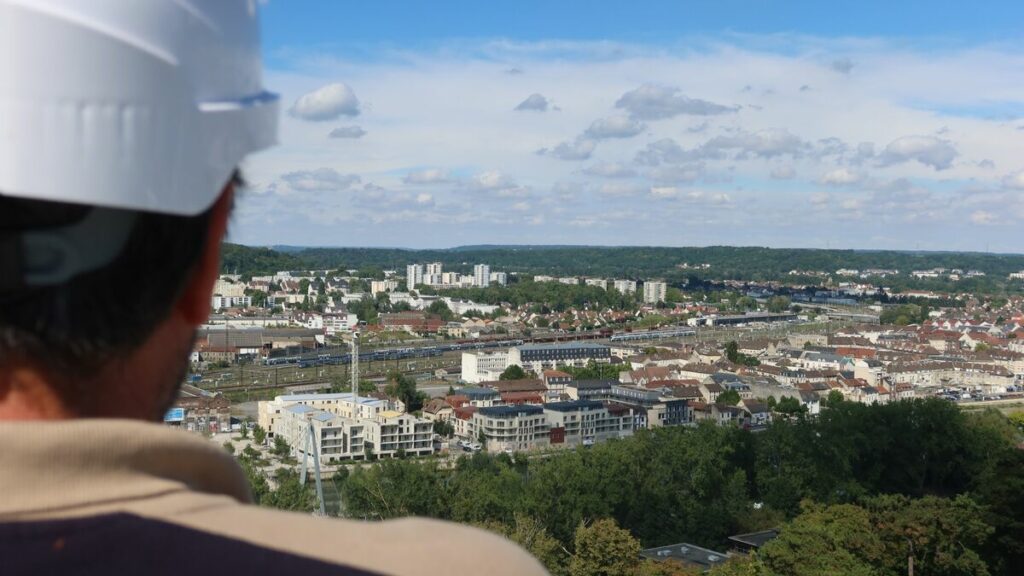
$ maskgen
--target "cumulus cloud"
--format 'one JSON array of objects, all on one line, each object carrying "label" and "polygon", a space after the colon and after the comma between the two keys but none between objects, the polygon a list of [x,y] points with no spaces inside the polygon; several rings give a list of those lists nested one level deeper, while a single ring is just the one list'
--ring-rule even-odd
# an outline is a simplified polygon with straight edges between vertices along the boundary
[{"label": "cumulus cloud", "polygon": [[795,168],[789,164],[783,164],[785,165],[774,166],[770,173],[770,178],[777,180],[789,180],[795,178],[796,174]]},{"label": "cumulus cloud", "polygon": [[835,71],[842,74],[848,74],[852,71],[855,66],[854,62],[848,58],[844,58],[835,60],[830,64],[830,68]]},{"label": "cumulus cloud", "polygon": [[431,205],[435,202],[432,194],[426,193],[420,193],[416,195],[415,200],[417,204],[422,205]]},{"label": "cumulus cloud", "polygon": [[351,174],[343,174],[333,169],[324,167],[313,170],[305,170],[286,173],[281,176],[281,180],[287,183],[292,190],[305,192],[322,191],[335,191],[347,189],[354,184],[360,182],[359,176]]},{"label": "cumulus cloud", "polygon": [[450,176],[446,171],[436,168],[430,168],[419,170],[408,173],[403,179],[403,183],[416,185],[429,184],[445,183],[450,181]]},{"label": "cumulus cloud", "polygon": [[930,136],[904,136],[889,143],[879,156],[880,165],[886,166],[914,160],[937,170],[942,170],[950,168],[958,153],[949,141]]},{"label": "cumulus cloud", "polygon": [[653,120],[669,118],[680,115],[687,115],[708,116],[735,112],[740,108],[733,106],[727,106],[700,99],[690,98],[680,93],[679,88],[650,84],[645,84],[631,91],[624,93],[615,104],[615,108],[624,109],[635,118],[646,120]]},{"label": "cumulus cloud", "polygon": [[331,138],[340,139],[356,139],[360,138],[366,134],[365,130],[359,126],[355,125],[348,126],[344,126],[335,128],[327,135]]},{"label": "cumulus cloud", "polygon": [[334,120],[342,116],[354,117],[360,114],[360,104],[355,94],[349,86],[343,83],[332,83],[304,95],[297,99],[289,110],[289,116],[309,121],[323,121]]},{"label": "cumulus cloud", "polygon": [[971,213],[970,218],[971,222],[977,225],[989,225],[996,224],[998,220],[997,216],[990,212],[982,210],[978,210]]},{"label": "cumulus cloud", "polygon": [[626,116],[613,116],[611,117],[595,120],[585,132],[583,136],[596,140],[612,138],[627,138],[635,136],[641,133],[647,127],[644,123]]},{"label": "cumulus cloud", "polygon": [[1016,190],[1024,190],[1024,170],[1022,170],[1004,177],[1002,182],[1004,187]]},{"label": "cumulus cloud", "polygon": [[601,162],[587,167],[583,171],[586,175],[597,176],[607,178],[629,178],[637,175],[636,171],[625,164],[614,162]]},{"label": "cumulus cloud", "polygon": [[650,194],[653,198],[660,199],[677,199],[692,203],[698,203],[719,206],[729,205],[732,201],[731,198],[727,193],[719,192],[708,192],[700,190],[688,190],[673,186],[667,186],[663,187],[655,186],[650,188]]},{"label": "cumulus cloud", "polygon": [[515,111],[534,111],[543,112],[548,110],[550,102],[546,97],[538,93],[534,93],[529,96],[514,108]]},{"label": "cumulus cloud", "polygon": [[699,162],[698,163],[676,164],[672,164],[659,166],[648,171],[646,175],[650,179],[660,183],[691,183],[705,176],[705,165]]},{"label": "cumulus cloud", "polygon": [[572,161],[586,160],[590,158],[596,147],[596,141],[586,138],[578,138],[571,142],[563,142],[550,149],[544,148],[537,151],[537,155],[547,155],[561,160]]},{"label": "cumulus cloud", "polygon": [[701,150],[710,157],[721,151],[735,151],[738,157],[743,158],[751,156],[769,158],[784,155],[798,156],[802,151],[805,145],[800,138],[783,129],[772,128],[754,132],[740,131],[735,134],[716,136],[702,146]]},{"label": "cumulus cloud", "polygon": [[629,182],[608,182],[601,185],[598,189],[598,193],[604,196],[615,197],[632,197],[642,194],[648,190],[648,187],[637,183]]},{"label": "cumulus cloud", "polygon": [[841,167],[824,173],[819,180],[819,183],[832,186],[845,186],[857,184],[864,181],[865,175],[861,172],[844,167]]},{"label": "cumulus cloud", "polygon": [[499,197],[520,197],[528,195],[528,190],[524,187],[519,185],[512,177],[497,170],[487,170],[474,175],[467,184],[468,188],[475,191],[492,193]]},{"label": "cumulus cloud", "polygon": [[673,139],[669,138],[664,138],[650,143],[642,150],[637,153],[636,158],[636,163],[653,166],[656,166],[662,163],[678,163],[695,161],[701,159],[701,153],[686,150]]}]

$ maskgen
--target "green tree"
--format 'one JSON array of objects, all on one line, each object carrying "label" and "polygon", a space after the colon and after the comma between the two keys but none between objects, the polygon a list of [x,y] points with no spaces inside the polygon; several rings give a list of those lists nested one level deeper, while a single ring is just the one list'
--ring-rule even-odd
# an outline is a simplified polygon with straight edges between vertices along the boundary
[{"label": "green tree", "polygon": [[253,438],[253,442],[258,445],[263,445],[266,440],[266,432],[260,425],[256,425],[252,431]]},{"label": "green tree", "polygon": [[791,301],[788,297],[782,296],[774,296],[768,299],[767,306],[768,311],[774,313],[781,313],[787,311],[790,307]]},{"label": "green tree", "polygon": [[717,398],[717,402],[731,406],[735,406],[739,403],[741,399],[740,394],[736,390],[728,389],[719,394]]},{"label": "green tree", "polygon": [[831,390],[827,396],[824,402],[825,406],[831,407],[835,406],[844,401],[845,399],[841,391],[835,390]]},{"label": "green tree", "polygon": [[425,312],[439,316],[445,321],[451,321],[455,319],[455,315],[444,300],[438,300],[432,302],[427,308]]},{"label": "green tree", "polygon": [[581,523],[575,532],[574,543],[575,552],[569,562],[569,575],[574,576],[630,576],[640,563],[639,556],[641,545],[628,531],[620,528],[613,519],[599,519],[588,525]]},{"label": "green tree", "polygon": [[519,380],[527,378],[528,376],[521,366],[514,364],[510,364],[499,376],[499,380]]},{"label": "green tree", "polygon": [[433,426],[433,432],[445,438],[450,438],[455,434],[454,426],[449,422],[439,419],[434,421]]},{"label": "green tree", "polygon": [[279,468],[275,473],[274,479],[277,487],[263,498],[262,504],[271,507],[283,510],[300,511],[308,512],[312,511],[316,503],[316,497],[312,486],[312,482],[308,482],[304,485],[300,484],[298,473],[292,468]]},{"label": "green tree", "polygon": [[280,458],[288,457],[291,453],[291,447],[285,439],[279,435],[274,436],[274,444],[272,449],[272,453]]},{"label": "green tree", "polygon": [[421,410],[426,399],[426,394],[418,390],[416,382],[413,378],[405,375],[397,371],[393,371],[388,375],[389,383],[385,389],[385,393],[390,396],[399,398],[405,405],[406,411],[413,412]]},{"label": "green tree", "polygon": [[543,524],[532,517],[517,513],[509,524],[492,521],[480,523],[480,527],[502,535],[519,545],[526,550],[541,562],[552,576],[568,576],[568,557],[560,542],[549,534]]},{"label": "green tree", "polygon": [[736,341],[729,341],[725,347],[725,354],[727,359],[731,362],[735,363],[739,363],[739,356],[738,345]]},{"label": "green tree", "polygon": [[783,528],[778,538],[768,543],[760,549],[759,557],[773,574],[796,576],[815,576],[823,574],[839,574],[853,576],[874,576],[880,573],[876,566],[882,565],[886,549],[867,511],[855,505],[837,505],[828,507],[807,502],[799,516]]}]

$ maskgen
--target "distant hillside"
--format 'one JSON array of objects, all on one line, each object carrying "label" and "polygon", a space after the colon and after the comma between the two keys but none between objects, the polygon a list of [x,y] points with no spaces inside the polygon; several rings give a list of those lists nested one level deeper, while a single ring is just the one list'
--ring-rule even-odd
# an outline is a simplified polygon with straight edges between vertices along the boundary
[{"label": "distant hillside", "polygon": [[[904,273],[914,270],[937,268],[976,270],[986,273],[986,277],[969,279],[954,283],[937,280],[914,280],[904,275],[883,282],[896,288],[949,289],[989,292],[1002,290],[1009,273],[1024,270],[1024,256],[974,253],[830,250],[810,249],[773,249],[761,247],[728,247],[722,246],[690,248],[558,246],[467,246],[442,250],[412,250],[389,248],[288,248],[281,250],[225,244],[223,269],[227,272],[256,275],[282,270],[323,269],[394,269],[404,273],[404,267],[409,263],[442,262],[448,270],[467,272],[477,263],[488,263],[492,270],[536,274],[647,278],[660,277],[678,281],[692,275],[707,279],[728,279],[762,281],[793,278],[787,274],[792,270],[833,272],[844,268],[861,270],[869,268],[897,269]],[[711,265],[707,270],[686,270],[679,267],[682,263]]]}]

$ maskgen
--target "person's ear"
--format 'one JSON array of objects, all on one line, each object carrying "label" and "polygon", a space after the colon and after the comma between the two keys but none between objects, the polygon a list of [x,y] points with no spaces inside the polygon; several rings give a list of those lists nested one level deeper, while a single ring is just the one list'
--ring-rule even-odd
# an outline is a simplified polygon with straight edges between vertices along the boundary
[{"label": "person's ear", "polygon": [[185,321],[195,327],[207,321],[210,312],[212,291],[220,271],[220,255],[222,241],[226,233],[234,192],[234,183],[229,183],[211,209],[208,232],[205,245],[199,259],[183,292],[177,303],[176,310]]}]

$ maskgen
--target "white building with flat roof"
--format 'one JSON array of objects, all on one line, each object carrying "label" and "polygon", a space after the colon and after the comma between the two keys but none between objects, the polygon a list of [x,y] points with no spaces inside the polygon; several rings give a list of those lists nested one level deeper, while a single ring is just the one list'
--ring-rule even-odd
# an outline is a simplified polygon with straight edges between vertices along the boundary
[{"label": "white building with flat roof", "polygon": [[636,292],[637,285],[635,281],[631,280],[614,280],[613,287],[618,291],[624,294],[631,294]]},{"label": "white building with flat roof", "polygon": [[489,287],[491,274],[489,265],[485,264],[478,264],[474,266],[473,281],[474,286],[484,288]]},{"label": "white building with flat roof", "polygon": [[643,302],[650,304],[655,304],[659,302],[664,302],[666,297],[667,284],[662,281],[646,281],[643,285]]},{"label": "white building with flat roof", "polygon": [[509,353],[506,349],[496,351],[481,351],[463,352],[461,362],[461,379],[468,383],[477,383],[487,381],[495,381],[508,366],[509,360]]},{"label": "white building with flat roof", "polygon": [[415,289],[416,286],[424,283],[424,269],[422,265],[418,264],[409,264],[406,269],[406,284],[407,290],[411,291]]}]

